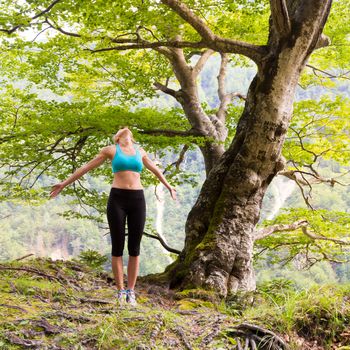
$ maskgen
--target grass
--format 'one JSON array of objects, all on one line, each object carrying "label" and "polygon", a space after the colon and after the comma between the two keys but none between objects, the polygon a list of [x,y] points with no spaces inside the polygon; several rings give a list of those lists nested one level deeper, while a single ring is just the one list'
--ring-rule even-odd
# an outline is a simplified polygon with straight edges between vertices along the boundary
[{"label": "grass", "polygon": [[[307,339],[311,342],[315,342],[327,349],[331,349],[331,345],[343,341],[342,334],[350,327],[350,305],[349,301],[350,291],[350,284],[346,285],[335,285],[331,284],[323,285],[315,285],[307,289],[298,289],[287,283],[281,286],[281,280],[276,280],[259,286],[255,292],[254,301],[249,305],[244,306],[233,303],[223,306],[222,312],[241,317],[241,319],[250,322],[262,323],[267,327],[281,334],[295,334],[300,337]],[[350,345],[349,337],[345,342]]]}]

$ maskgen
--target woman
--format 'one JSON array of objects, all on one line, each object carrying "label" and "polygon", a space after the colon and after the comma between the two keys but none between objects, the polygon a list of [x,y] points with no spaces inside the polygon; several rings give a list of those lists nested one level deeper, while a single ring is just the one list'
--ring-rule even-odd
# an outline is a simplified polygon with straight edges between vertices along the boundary
[{"label": "woman", "polygon": [[[142,147],[134,145],[135,141],[132,136],[132,132],[126,126],[117,132],[113,137],[114,145],[103,147],[98,155],[93,159],[75,171],[69,178],[62,182],[53,186],[50,194],[50,198],[57,196],[65,187],[79,178],[89,171],[101,165],[105,160],[110,159],[112,162],[112,170],[114,174],[114,178],[110,192],[107,207],[107,217],[110,231],[112,246],[112,268],[118,291],[118,300],[122,305],[125,301],[136,306],[136,299],[134,290],[139,268],[139,256],[140,244],[144,227],[146,215],[146,206],[143,188],[140,179],[140,172],[142,171],[143,165],[157,176],[162,183],[169,189],[172,198],[176,201],[176,192],[175,188],[171,187],[161,172],[153,162],[149,159],[147,154]],[[127,281],[128,287],[125,291],[123,280],[123,263],[122,259],[125,239],[125,223],[127,219],[128,229],[128,250],[129,256],[127,270]]]}]

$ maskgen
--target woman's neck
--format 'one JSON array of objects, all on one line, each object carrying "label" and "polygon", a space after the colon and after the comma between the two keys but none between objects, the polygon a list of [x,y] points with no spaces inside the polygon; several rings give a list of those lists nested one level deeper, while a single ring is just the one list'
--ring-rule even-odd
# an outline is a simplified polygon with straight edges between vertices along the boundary
[{"label": "woman's neck", "polygon": [[119,145],[126,148],[128,147],[132,147],[132,141],[124,140],[123,142],[119,141]]}]

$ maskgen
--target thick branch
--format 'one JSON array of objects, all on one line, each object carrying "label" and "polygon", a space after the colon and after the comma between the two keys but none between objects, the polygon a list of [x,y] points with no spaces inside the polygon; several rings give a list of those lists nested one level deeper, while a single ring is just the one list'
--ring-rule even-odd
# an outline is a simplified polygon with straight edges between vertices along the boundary
[{"label": "thick branch", "polygon": [[318,40],[314,49],[314,50],[324,47],[329,46],[331,43],[331,41],[329,37],[322,33]]},{"label": "thick branch", "polygon": [[281,38],[282,37],[283,38],[289,35],[291,31],[291,25],[287,7],[286,2],[285,0],[270,0],[271,14],[272,20],[275,27]]},{"label": "thick branch", "polygon": [[[152,42],[142,41],[137,44],[123,45],[115,46],[104,48],[94,50],[90,49],[84,49],[94,53],[99,52],[116,50],[119,51],[133,49],[144,49],[149,48],[156,49],[164,47],[185,48],[191,47],[192,48],[205,48],[208,46],[203,42],[202,41],[198,42],[174,41],[156,42]],[[134,40],[130,40],[131,43]]]},{"label": "thick branch", "polygon": [[201,19],[193,13],[191,9],[190,9],[184,4],[177,0],[162,0],[162,3],[168,6],[188,23],[199,33],[201,37],[207,41],[215,41],[215,35]]},{"label": "thick branch", "polygon": [[205,64],[208,61],[209,57],[215,52],[211,49],[208,49],[203,52],[200,57],[193,69],[193,75],[195,79],[202,70]]},{"label": "thick branch", "polygon": [[[138,30],[145,27],[139,26],[136,33],[130,33],[121,35],[136,35],[136,39],[126,38],[112,38],[107,36],[97,37],[85,37],[93,41],[109,39],[111,43],[116,43],[122,45],[106,47],[94,50],[86,49],[93,53],[115,50],[119,51],[133,49],[143,49],[150,48],[160,52],[166,55],[170,54],[166,47],[181,48],[210,49],[214,51],[235,53],[244,55],[250,58],[258,64],[261,58],[267,54],[267,47],[263,46],[259,46],[226,38],[222,38],[214,34],[202,20],[197,16],[184,4],[177,0],[163,0],[163,3],[167,5],[182,17],[186,21],[196,29],[203,39],[197,42],[191,42],[176,40],[172,40],[161,42],[153,35],[157,42],[151,42],[143,40],[138,32]],[[61,28],[57,24],[53,24],[46,18],[43,23],[47,23],[51,28],[56,30],[65,35],[76,37],[83,37],[80,34],[67,31]],[[48,8],[31,18],[31,20],[44,15],[51,10],[54,5],[61,1],[55,0]],[[0,29],[2,31],[11,34],[19,28],[25,25],[18,25],[10,29]],[[25,26],[32,26],[32,22]]]},{"label": "thick branch", "polygon": [[200,42],[205,42],[207,47],[219,52],[230,52],[244,55],[250,58],[258,64],[262,56],[266,55],[266,46],[259,46],[226,38],[222,38],[214,34],[204,22],[197,16],[184,4],[177,0],[162,0],[162,3],[168,6],[195,29],[204,40]]}]

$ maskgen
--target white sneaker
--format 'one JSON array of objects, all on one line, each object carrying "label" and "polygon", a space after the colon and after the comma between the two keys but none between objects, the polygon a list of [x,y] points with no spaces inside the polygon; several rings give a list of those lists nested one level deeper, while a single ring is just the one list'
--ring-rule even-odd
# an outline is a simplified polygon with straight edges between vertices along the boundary
[{"label": "white sneaker", "polygon": [[137,305],[135,293],[136,292],[132,289],[127,289],[126,292],[126,302],[130,304],[135,306],[136,305]]},{"label": "white sneaker", "polygon": [[124,289],[119,289],[117,293],[117,301],[118,301],[120,305],[124,305],[126,303],[127,299],[127,291]]}]

